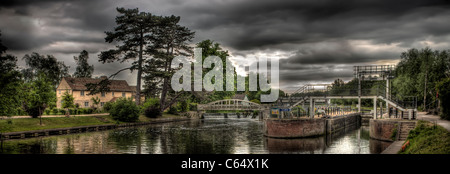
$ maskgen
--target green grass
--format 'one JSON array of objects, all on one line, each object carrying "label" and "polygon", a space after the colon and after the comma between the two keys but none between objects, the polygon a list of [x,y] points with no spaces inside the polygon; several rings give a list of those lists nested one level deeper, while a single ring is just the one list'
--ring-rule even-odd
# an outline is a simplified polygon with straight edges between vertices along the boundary
[{"label": "green grass", "polygon": [[410,141],[410,146],[407,147],[404,152],[399,151],[402,154],[450,154],[450,132],[444,128],[438,125],[433,125],[435,124],[425,121],[419,120],[415,129],[411,130],[407,139]]},{"label": "green grass", "polygon": [[[111,116],[72,116],[68,118],[64,117],[42,118],[42,125],[38,124],[40,123],[39,118],[26,118],[8,119],[0,120],[0,133],[10,132],[14,132],[36,130],[49,129],[71,127],[83,126],[94,125],[98,125],[124,123],[113,120]],[[147,118],[141,114],[137,122],[146,122],[151,121],[156,119]],[[179,117],[181,116],[168,114],[163,114],[162,118],[172,118]]]}]

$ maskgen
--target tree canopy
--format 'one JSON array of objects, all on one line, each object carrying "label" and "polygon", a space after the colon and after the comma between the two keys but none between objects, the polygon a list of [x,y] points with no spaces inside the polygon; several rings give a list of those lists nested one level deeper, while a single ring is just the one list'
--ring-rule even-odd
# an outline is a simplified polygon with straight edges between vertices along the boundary
[{"label": "tree canopy", "polygon": [[76,60],[77,65],[76,70],[73,75],[73,77],[86,77],[91,78],[94,70],[94,66],[93,65],[89,65],[88,61],[89,57],[89,53],[85,50],[83,50],[78,57],[74,57],[75,62]]}]

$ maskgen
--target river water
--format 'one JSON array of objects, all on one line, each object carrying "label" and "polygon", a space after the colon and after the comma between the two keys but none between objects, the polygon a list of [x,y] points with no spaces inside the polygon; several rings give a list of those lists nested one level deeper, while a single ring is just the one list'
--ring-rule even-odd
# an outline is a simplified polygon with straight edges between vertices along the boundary
[{"label": "river water", "polygon": [[9,154],[13,153],[20,154],[287,154],[375,154],[380,153],[391,144],[391,143],[374,140],[369,138],[369,128],[365,126],[350,128],[334,134],[315,138],[299,139],[277,139],[264,137],[262,132],[263,126],[262,122],[250,119],[206,119],[141,126],[141,127],[124,128],[104,131],[83,133],[57,136],[35,138],[19,140],[10,140],[2,142],[0,149],[0,153]]}]

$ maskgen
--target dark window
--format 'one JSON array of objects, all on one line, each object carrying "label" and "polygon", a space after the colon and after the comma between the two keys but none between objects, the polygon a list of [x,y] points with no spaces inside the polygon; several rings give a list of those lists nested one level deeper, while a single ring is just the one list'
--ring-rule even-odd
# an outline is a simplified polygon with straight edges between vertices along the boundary
[{"label": "dark window", "polygon": [[84,96],[84,91],[80,91],[80,96]]}]

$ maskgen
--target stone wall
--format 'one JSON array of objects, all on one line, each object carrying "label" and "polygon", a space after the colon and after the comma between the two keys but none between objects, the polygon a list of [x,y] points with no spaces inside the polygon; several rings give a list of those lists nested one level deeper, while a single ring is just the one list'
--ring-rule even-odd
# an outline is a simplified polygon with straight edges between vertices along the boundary
[{"label": "stone wall", "polygon": [[282,119],[270,118],[264,120],[264,135],[269,137],[282,138],[292,138],[311,137],[324,135],[326,133],[334,133],[347,127],[359,127],[361,119],[359,113],[346,115],[334,117],[330,119],[321,119],[323,118],[315,119]]},{"label": "stone wall", "polygon": [[370,137],[374,139],[385,141],[393,141],[392,137],[393,133],[397,128],[398,130],[398,121],[392,120],[373,120],[373,119],[369,121],[370,127]]},{"label": "stone wall", "polygon": [[326,120],[326,132],[328,133],[332,133],[337,131],[346,127],[355,126],[360,126],[361,118],[359,113],[357,113],[353,114],[345,115],[341,116],[337,116]]},{"label": "stone wall", "polygon": [[264,135],[269,137],[280,138],[291,138],[310,137],[324,135],[325,133],[325,123],[326,119],[265,119],[264,130]]}]

